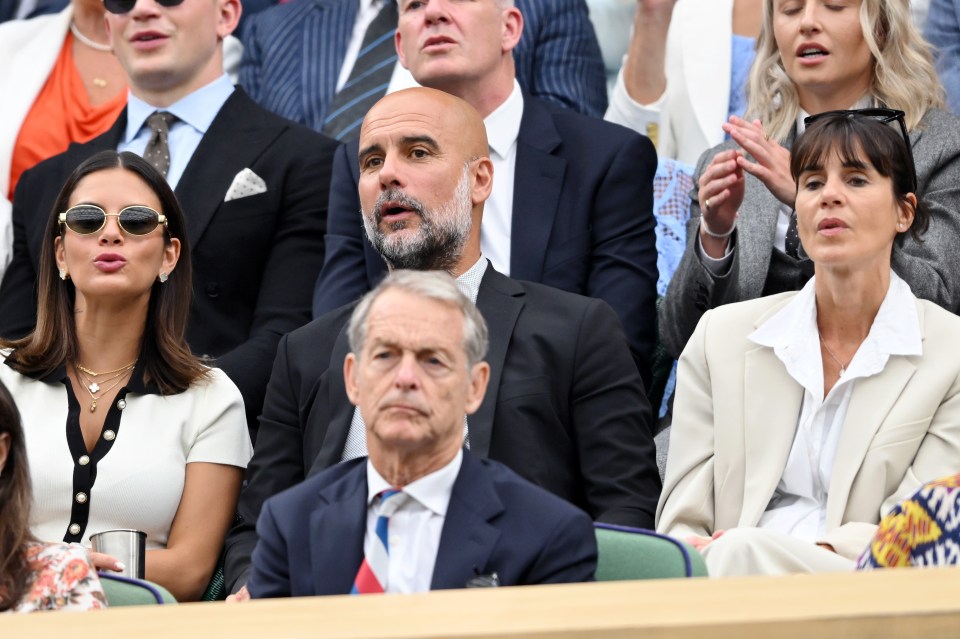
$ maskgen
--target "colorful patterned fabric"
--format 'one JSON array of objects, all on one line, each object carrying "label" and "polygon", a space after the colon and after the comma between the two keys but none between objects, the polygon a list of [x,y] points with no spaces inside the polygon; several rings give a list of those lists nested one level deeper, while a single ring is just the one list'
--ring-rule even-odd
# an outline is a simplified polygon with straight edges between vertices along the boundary
[{"label": "colorful patterned fabric", "polygon": [[858,561],[858,569],[869,569],[885,567],[957,565],[960,561],[960,474],[929,482],[888,514],[880,523],[873,540]]},{"label": "colorful patterned fabric", "polygon": [[357,575],[350,594],[381,594],[385,592],[387,586],[389,574],[389,543],[388,539],[389,519],[403,503],[405,495],[400,489],[382,491],[379,495],[380,499],[374,539],[365,545],[366,553]]},{"label": "colorful patterned fabric", "polygon": [[33,583],[21,602],[13,611],[18,612],[29,612],[49,610],[79,610],[100,609],[106,607],[107,603],[98,577],[85,548],[77,545],[36,543],[28,545],[27,556],[35,578]]}]

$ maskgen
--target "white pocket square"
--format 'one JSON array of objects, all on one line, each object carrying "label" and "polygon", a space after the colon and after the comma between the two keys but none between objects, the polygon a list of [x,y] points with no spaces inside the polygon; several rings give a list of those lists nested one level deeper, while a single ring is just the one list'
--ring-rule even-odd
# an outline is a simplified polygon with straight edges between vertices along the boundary
[{"label": "white pocket square", "polygon": [[267,188],[265,181],[257,175],[250,168],[245,168],[236,175],[225,197],[224,201],[226,202],[266,192]]}]

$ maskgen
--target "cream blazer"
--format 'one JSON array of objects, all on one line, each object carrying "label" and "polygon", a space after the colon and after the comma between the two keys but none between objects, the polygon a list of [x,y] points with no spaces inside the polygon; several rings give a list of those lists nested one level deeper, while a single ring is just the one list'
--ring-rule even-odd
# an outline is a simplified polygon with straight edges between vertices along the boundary
[{"label": "cream blazer", "polygon": [[605,119],[655,137],[659,156],[676,159],[690,166],[695,166],[701,154],[724,140],[724,133],[720,127],[726,120],[729,107],[733,0],[677,0],[668,33],[665,66],[667,85],[665,93],[657,103],[643,106],[632,100],[626,92],[621,69],[612,93]]},{"label": "cream blazer", "polygon": [[[705,313],[680,358],[672,429],[664,485],[657,511],[657,531],[676,536],[711,535],[715,530],[756,526],[781,478],[792,445],[804,392],[771,349],[748,341],[748,336],[797,294],[793,292],[720,307]],[[916,300],[922,335],[923,356],[892,356],[881,374],[857,380],[839,442],[827,503],[826,534],[822,540],[833,545],[840,554],[854,560],[869,543],[881,517],[925,482],[960,470],[960,318],[927,301]]]}]

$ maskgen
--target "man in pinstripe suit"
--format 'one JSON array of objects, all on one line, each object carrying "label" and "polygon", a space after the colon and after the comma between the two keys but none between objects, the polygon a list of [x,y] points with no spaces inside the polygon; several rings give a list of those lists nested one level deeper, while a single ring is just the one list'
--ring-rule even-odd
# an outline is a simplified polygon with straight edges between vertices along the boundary
[{"label": "man in pinstripe suit", "polygon": [[[276,113],[322,131],[329,107],[341,82],[342,67],[353,65],[358,47],[350,48],[351,40],[361,35],[365,15],[376,14],[379,0],[298,0],[276,6],[248,18],[241,36],[245,47],[239,82],[256,101]],[[600,51],[584,0],[517,0],[517,6],[524,12],[526,27],[515,52],[518,79],[522,87],[533,95],[588,115],[603,117],[607,104],[605,71]],[[409,75],[396,64],[388,91],[412,86]]]},{"label": "man in pinstripe suit", "polygon": [[[652,186],[658,158],[649,139],[622,127],[556,107],[523,91],[516,78],[515,50],[526,28],[527,17],[507,0],[400,0],[396,47],[400,61],[420,84],[458,96],[473,106],[484,119],[496,177],[481,228],[481,250],[498,271],[515,279],[537,282],[606,301],[619,316],[641,373],[649,384],[649,366],[656,335],[656,283],[658,275]],[[385,262],[363,235],[359,216],[357,143],[340,146],[335,157],[328,214],[325,263],[314,294],[314,317],[352,302],[375,286],[386,270]]]}]

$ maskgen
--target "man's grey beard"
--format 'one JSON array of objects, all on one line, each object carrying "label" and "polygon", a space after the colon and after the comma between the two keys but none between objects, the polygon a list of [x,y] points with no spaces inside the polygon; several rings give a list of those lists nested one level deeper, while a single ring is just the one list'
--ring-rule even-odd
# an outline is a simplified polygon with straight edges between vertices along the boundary
[{"label": "man's grey beard", "polygon": [[[452,271],[459,261],[472,227],[472,203],[470,197],[470,178],[467,164],[462,173],[461,178],[450,200],[428,212],[421,202],[408,196],[398,189],[391,189],[382,193],[375,204],[372,212],[362,211],[364,226],[369,240],[380,255],[385,259],[392,269],[437,270]],[[382,228],[382,207],[387,202],[396,202],[420,216],[419,228],[414,235],[402,236],[398,233],[385,232]],[[391,225],[390,231],[400,231],[407,227],[408,221],[398,221]]]}]

